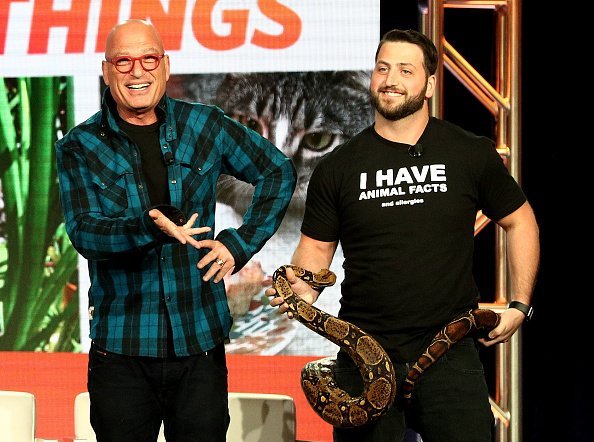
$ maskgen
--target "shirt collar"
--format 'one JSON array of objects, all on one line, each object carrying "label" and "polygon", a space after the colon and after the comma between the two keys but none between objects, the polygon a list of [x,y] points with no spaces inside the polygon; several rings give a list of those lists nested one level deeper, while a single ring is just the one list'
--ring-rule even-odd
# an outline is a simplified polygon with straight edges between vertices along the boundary
[{"label": "shirt collar", "polygon": [[[102,100],[102,111],[99,136],[102,138],[107,138],[109,130],[116,132],[120,132],[120,128],[117,124],[117,107],[115,101],[112,96],[109,87],[106,87],[103,93]],[[172,110],[172,103],[165,93],[161,98],[156,108],[157,115],[159,119],[166,122],[166,140],[171,141],[177,137],[175,119]]]}]

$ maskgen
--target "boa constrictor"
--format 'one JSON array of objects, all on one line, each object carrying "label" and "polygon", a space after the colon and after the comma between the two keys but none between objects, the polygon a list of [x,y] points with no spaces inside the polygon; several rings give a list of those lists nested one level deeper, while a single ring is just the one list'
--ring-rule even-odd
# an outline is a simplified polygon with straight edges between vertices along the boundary
[{"label": "boa constrictor", "polygon": [[[301,377],[301,386],[308,401],[318,415],[333,426],[346,428],[355,427],[369,423],[381,416],[392,404],[396,396],[396,380],[393,365],[387,353],[375,339],[353,324],[340,319],[321,310],[308,303],[295,294],[286,276],[286,268],[292,268],[297,277],[305,281],[314,288],[328,287],[334,284],[336,280],[335,274],[327,269],[323,269],[315,273],[293,265],[283,265],[275,271],[272,278],[274,288],[287,304],[297,320],[312,330],[344,349],[357,365],[363,378],[364,384],[363,392],[358,396],[351,396],[337,385],[334,374],[335,358],[329,357],[310,362],[303,367]],[[500,318],[499,313],[486,309],[475,309],[463,313],[448,323],[434,338],[431,343],[409,371],[402,385],[402,397],[406,405],[410,402],[414,385],[418,378],[459,340],[472,333],[489,331],[498,325]]]},{"label": "boa constrictor", "polygon": [[300,279],[305,280],[311,287],[318,288],[334,285],[336,278],[335,274],[326,268],[314,273],[297,266],[285,265],[275,271],[272,278],[274,288],[288,305],[295,318],[307,327],[344,349],[357,365],[364,380],[364,391],[358,396],[352,396],[337,385],[334,375],[335,358],[325,358],[307,363],[302,370],[301,379],[301,386],[310,405],[317,414],[327,422],[336,427],[353,427],[362,425],[374,420],[386,411],[394,402],[396,391],[396,381],[394,369],[390,358],[377,341],[355,325],[327,313],[311,305],[295,294],[286,276],[286,270],[289,266]]}]

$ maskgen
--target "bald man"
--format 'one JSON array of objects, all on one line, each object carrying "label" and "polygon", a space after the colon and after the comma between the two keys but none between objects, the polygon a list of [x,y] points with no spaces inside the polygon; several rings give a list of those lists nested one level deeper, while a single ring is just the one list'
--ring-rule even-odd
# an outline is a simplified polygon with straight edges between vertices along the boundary
[{"label": "bald man", "polygon": [[[225,441],[229,419],[227,399],[228,385],[224,343],[232,325],[222,277],[240,270],[277,230],[295,189],[296,175],[292,162],[269,141],[223,114],[217,107],[171,99],[165,92],[170,73],[170,62],[157,31],[148,21],[130,20],[115,26],[108,36],[102,70],[106,86],[100,111],[74,128],[56,143],[60,191],[67,231],[75,248],[87,259],[90,273],[89,307],[91,347],[89,353],[88,388],[91,400],[91,422],[99,442],[156,441],[163,422],[167,441]],[[215,238],[216,181],[221,174],[231,175],[254,186],[254,197],[240,228],[222,229]]]}]

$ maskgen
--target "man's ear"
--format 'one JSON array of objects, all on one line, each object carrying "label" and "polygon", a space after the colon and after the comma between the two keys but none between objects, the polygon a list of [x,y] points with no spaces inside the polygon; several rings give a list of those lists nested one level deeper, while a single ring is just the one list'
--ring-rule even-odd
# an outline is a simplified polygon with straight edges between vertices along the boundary
[{"label": "man's ear", "polygon": [[164,63],[165,61],[166,80],[167,81],[169,80],[170,74],[170,60],[168,55],[166,53],[163,59]]},{"label": "man's ear", "polygon": [[434,75],[430,75],[427,81],[427,86],[425,96],[425,98],[429,99],[430,98],[434,95],[436,84],[436,76]]},{"label": "man's ear", "polygon": [[107,86],[109,86],[109,82],[108,69],[109,69],[108,62],[104,60],[102,62],[102,73],[104,84]]}]

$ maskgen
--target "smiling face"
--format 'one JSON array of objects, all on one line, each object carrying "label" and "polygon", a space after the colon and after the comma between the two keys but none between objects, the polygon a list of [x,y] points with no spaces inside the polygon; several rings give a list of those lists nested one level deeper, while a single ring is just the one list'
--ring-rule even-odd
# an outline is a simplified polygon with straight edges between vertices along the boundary
[{"label": "smiling face", "polygon": [[419,46],[406,42],[385,42],[379,51],[375,67],[372,74],[370,86],[371,99],[376,109],[376,114],[390,121],[397,121],[415,113],[422,109],[426,104],[426,100],[433,95],[435,83],[435,76],[431,74],[428,78],[423,65],[423,53]]},{"label": "smiling face", "polygon": [[[164,93],[170,72],[169,60],[168,56],[163,56],[157,68],[151,71],[144,70],[139,60],[135,62],[132,70],[128,73],[120,73],[113,64],[104,60],[102,66],[104,83],[108,86],[117,105],[118,113],[122,119],[132,124],[143,125],[151,124],[157,121],[155,109]],[[108,36],[106,44],[106,60],[124,56],[133,57],[140,57],[147,54],[156,54],[160,55],[164,53],[162,42],[154,27],[146,22],[138,20],[130,20],[115,27]]]}]

